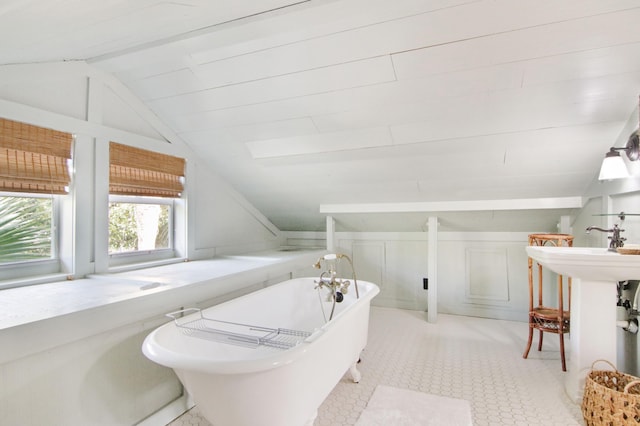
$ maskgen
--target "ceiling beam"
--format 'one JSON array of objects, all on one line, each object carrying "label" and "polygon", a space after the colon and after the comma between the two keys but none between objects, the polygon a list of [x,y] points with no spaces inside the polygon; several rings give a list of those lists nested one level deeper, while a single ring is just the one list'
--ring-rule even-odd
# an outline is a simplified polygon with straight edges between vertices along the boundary
[{"label": "ceiling beam", "polygon": [[511,199],[501,200],[480,200],[458,201],[414,202],[384,203],[326,204],[320,204],[320,213],[330,214],[343,213],[388,213],[411,212],[472,211],[515,210],[550,209],[583,208],[583,197],[559,197],[554,198]]}]

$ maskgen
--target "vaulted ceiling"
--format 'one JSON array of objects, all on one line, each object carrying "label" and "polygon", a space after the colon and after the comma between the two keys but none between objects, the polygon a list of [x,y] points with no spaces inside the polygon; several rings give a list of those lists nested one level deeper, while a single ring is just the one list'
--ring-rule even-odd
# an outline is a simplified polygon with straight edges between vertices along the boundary
[{"label": "vaulted ceiling", "polygon": [[[370,226],[408,203],[456,203],[488,200],[561,199],[582,195],[595,176],[602,158],[636,110],[640,88],[640,3],[636,0],[603,1],[599,0],[336,0],[177,0],[4,0],[0,6],[0,64],[82,60],[117,77],[210,166],[239,191],[281,229],[318,230],[325,226],[322,212],[341,212],[341,206],[376,205]],[[561,202],[552,209],[554,215],[568,207]],[[404,213],[420,214],[420,206]],[[408,216],[399,220],[423,220]]]}]

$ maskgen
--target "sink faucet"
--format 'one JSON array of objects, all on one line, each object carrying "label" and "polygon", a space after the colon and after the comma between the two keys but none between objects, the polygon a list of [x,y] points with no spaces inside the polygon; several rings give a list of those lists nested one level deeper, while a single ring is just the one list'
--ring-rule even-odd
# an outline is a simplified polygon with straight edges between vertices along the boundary
[{"label": "sink faucet", "polygon": [[611,251],[616,251],[617,248],[624,246],[625,237],[621,237],[620,233],[624,231],[624,229],[620,229],[615,223],[612,229],[605,229],[598,227],[594,226],[590,226],[586,228],[586,233],[590,233],[591,230],[595,230],[607,233],[613,233],[608,238],[610,242],[608,250]]}]

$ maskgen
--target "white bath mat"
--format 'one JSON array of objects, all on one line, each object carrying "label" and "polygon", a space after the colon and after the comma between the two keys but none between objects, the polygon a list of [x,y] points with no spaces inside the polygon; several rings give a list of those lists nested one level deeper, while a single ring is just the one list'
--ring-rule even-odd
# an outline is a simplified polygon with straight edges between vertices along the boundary
[{"label": "white bath mat", "polygon": [[470,403],[465,400],[433,395],[420,392],[381,385],[378,385],[357,422],[355,426],[472,426],[472,420]]}]

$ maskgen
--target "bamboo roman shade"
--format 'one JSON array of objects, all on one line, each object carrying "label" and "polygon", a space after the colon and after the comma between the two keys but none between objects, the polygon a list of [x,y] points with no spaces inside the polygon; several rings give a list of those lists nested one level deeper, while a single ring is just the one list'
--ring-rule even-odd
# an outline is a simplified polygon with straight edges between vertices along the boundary
[{"label": "bamboo roman shade", "polygon": [[184,176],[185,160],[181,158],[116,143],[110,141],[110,195],[149,196],[175,198],[180,197],[183,188],[182,177]]},{"label": "bamboo roman shade", "polygon": [[0,191],[55,194],[66,194],[71,180],[68,163],[71,157],[72,134],[5,119],[0,118]]}]

